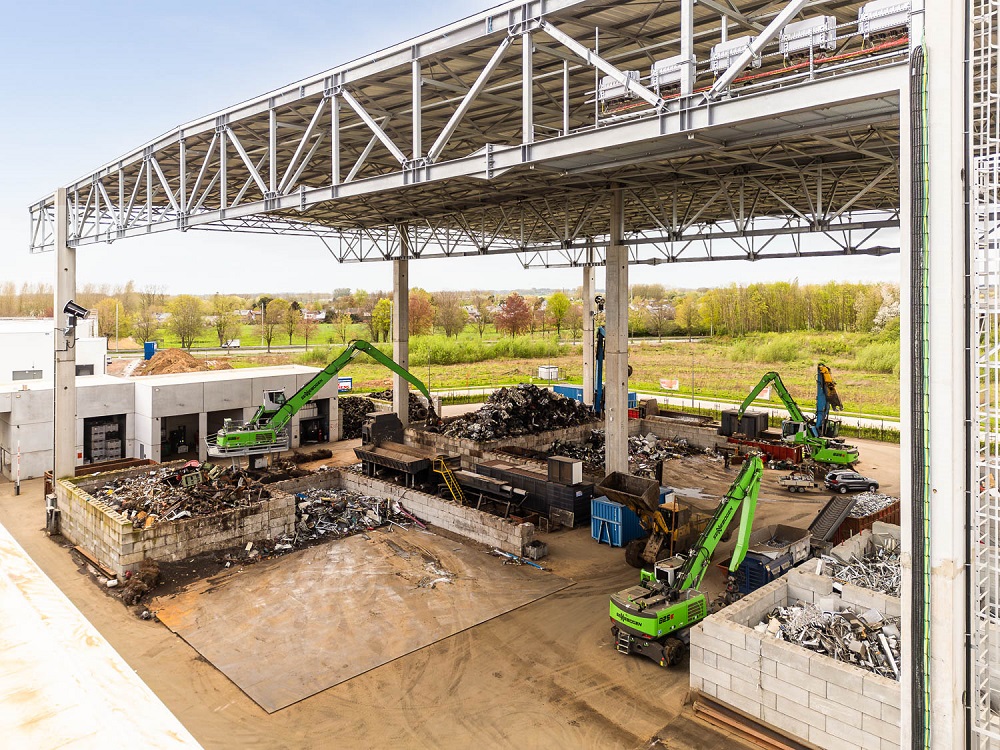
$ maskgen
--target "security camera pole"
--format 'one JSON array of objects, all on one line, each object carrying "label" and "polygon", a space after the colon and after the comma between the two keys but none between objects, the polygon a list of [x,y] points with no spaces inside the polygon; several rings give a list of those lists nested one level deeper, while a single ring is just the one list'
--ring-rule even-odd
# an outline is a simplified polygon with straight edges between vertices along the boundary
[{"label": "security camera pole", "polygon": [[66,191],[60,187],[55,196],[55,220],[56,280],[54,292],[54,307],[55,329],[53,336],[55,353],[54,376],[54,419],[53,480],[74,476],[76,464],[76,423],[77,401],[75,384],[76,368],[76,327],[66,324],[66,317],[63,311],[76,294],[76,249],[68,246],[68,212]]}]

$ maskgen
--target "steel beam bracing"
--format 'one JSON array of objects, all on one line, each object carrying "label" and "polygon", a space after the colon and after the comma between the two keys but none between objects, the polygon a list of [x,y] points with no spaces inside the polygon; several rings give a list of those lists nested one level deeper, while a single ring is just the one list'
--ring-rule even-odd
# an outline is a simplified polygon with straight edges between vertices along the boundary
[{"label": "steel beam bracing", "polygon": [[[66,187],[71,247],[166,231],[204,229],[318,237],[339,262],[383,261],[400,257],[395,225],[406,223],[413,229],[412,258],[518,253],[525,266],[585,265],[587,248],[602,262],[607,240],[607,185],[624,188],[625,241],[634,264],[896,252],[899,202],[898,119],[900,80],[906,75],[907,27],[867,38],[857,20],[860,3],[831,1],[819,9],[836,20],[835,45],[789,53],[781,44],[783,23],[817,11],[802,2],[669,3],[539,0],[510,3],[173,130]],[[720,27],[720,13],[742,31],[765,31],[749,53],[713,66],[713,50],[731,31]],[[54,247],[54,205],[51,196],[31,206],[31,250],[37,252]],[[683,52],[696,60],[680,64],[683,75],[653,74],[653,64]]]}]

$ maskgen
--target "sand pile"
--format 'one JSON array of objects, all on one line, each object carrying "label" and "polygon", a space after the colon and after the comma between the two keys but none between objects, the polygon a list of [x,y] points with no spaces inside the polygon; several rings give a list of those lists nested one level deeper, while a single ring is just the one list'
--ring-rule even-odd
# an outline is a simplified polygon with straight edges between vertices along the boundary
[{"label": "sand pile", "polygon": [[232,369],[230,363],[220,360],[209,360],[196,358],[189,353],[179,349],[166,349],[159,352],[136,368],[133,374],[137,376],[197,372]]}]

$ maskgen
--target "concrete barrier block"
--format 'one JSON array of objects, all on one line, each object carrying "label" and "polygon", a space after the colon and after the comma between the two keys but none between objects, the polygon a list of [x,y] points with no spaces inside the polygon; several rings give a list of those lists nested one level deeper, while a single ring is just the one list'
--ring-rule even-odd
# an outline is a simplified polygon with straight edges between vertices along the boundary
[{"label": "concrete barrier block", "polygon": [[855,748],[861,747],[864,734],[863,730],[859,727],[854,726],[835,717],[828,716],[826,722],[826,732],[848,742]]},{"label": "concrete barrier block", "polygon": [[761,685],[764,690],[771,692],[806,709],[809,707],[809,691],[802,687],[777,678],[766,675],[761,675]]},{"label": "concrete barrier block", "polygon": [[762,641],[761,648],[761,655],[765,658],[771,659],[782,665],[792,668],[806,675],[809,675],[809,666],[810,652],[801,647],[771,638],[767,638]]},{"label": "concrete barrier block", "polygon": [[754,718],[760,718],[762,713],[762,707],[760,702],[742,695],[729,689],[720,686],[717,692],[716,699]]},{"label": "concrete barrier block", "polygon": [[851,690],[856,694],[861,694],[863,682],[866,672],[850,665],[839,661],[831,657],[820,654],[814,654],[810,660],[810,674],[838,686]]},{"label": "concrete barrier block", "polygon": [[730,690],[744,697],[751,699],[757,703],[763,703],[763,690],[760,685],[756,680],[748,680],[736,675],[731,675],[730,684]]},{"label": "concrete barrier block", "polygon": [[900,728],[898,724],[892,724],[880,720],[866,714],[863,718],[862,728],[864,732],[877,736],[881,739],[896,743],[900,741]]},{"label": "concrete barrier block", "polygon": [[812,694],[825,698],[827,685],[824,681],[816,677],[809,675],[807,671],[797,669],[779,661],[776,668],[776,677],[784,682],[798,686],[806,690]]},{"label": "concrete barrier block", "polygon": [[728,620],[710,617],[703,621],[706,634],[721,641],[729,644],[737,649],[746,649],[746,628]]},{"label": "concrete barrier block", "polygon": [[762,720],[767,724],[790,737],[808,741],[809,725],[796,716],[765,705],[762,710]]},{"label": "concrete barrier block", "polygon": [[808,741],[826,750],[857,750],[858,745],[829,733],[814,727],[810,727]]},{"label": "concrete barrier block", "polygon": [[886,703],[881,703],[881,714],[880,719],[885,722],[899,727],[901,720],[901,714],[900,709]]},{"label": "concrete barrier block", "polygon": [[837,720],[848,725],[861,729],[862,727],[862,714],[859,707],[851,708],[834,702],[810,692],[809,699],[809,708],[814,711]]},{"label": "concrete barrier block", "polygon": [[867,673],[864,678],[863,691],[864,696],[890,705],[898,709],[901,703],[901,688],[899,683],[880,676],[873,673]]}]

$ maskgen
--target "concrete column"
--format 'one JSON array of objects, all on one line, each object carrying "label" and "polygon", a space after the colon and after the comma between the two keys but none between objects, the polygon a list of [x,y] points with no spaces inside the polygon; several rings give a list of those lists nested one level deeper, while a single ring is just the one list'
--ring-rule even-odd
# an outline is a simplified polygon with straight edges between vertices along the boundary
[{"label": "concrete column", "polygon": [[[401,244],[401,259],[393,261],[393,291],[392,324],[393,359],[399,365],[405,369],[409,369],[408,349],[408,293],[409,289],[408,274],[409,241],[408,226],[402,225],[398,227]],[[404,426],[408,425],[408,412],[409,384],[403,377],[393,374],[393,409]]]},{"label": "concrete column", "polygon": [[595,331],[594,308],[595,286],[595,267],[588,266],[583,269],[583,282],[582,286],[583,308],[582,312],[583,322],[582,330],[583,352],[583,403],[589,405],[594,405],[595,379]]},{"label": "concrete column", "polygon": [[[929,215],[927,253],[929,356],[929,449],[930,621],[930,747],[943,750],[965,748],[966,713],[963,708],[963,693],[967,685],[964,618],[967,581],[965,562],[968,554],[965,521],[967,451],[965,418],[969,375],[965,350],[966,255],[969,251],[964,207],[965,185],[963,179],[966,140],[964,136],[965,94],[963,87],[966,25],[965,12],[948,3],[925,3],[925,36],[928,116],[927,133]],[[917,736],[912,746],[923,746]]]},{"label": "concrete column", "polygon": [[627,347],[628,325],[628,250],[622,243],[624,234],[623,193],[620,187],[611,191],[611,216],[610,235],[606,263],[606,323],[605,396],[606,472],[628,472],[627,390]]},{"label": "concrete column", "polygon": [[207,412],[200,412],[198,416],[198,439],[197,444],[198,460],[202,462],[208,460],[207,445],[206,441],[208,430],[208,425]]},{"label": "concrete column", "polygon": [[57,479],[73,476],[77,463],[76,438],[76,420],[77,406],[75,382],[76,358],[76,335],[73,329],[69,337],[62,333],[67,320],[63,312],[66,303],[76,296],[76,249],[68,247],[69,217],[66,190],[60,187],[55,193],[55,226],[56,276],[54,291],[54,420],[53,476]]}]

